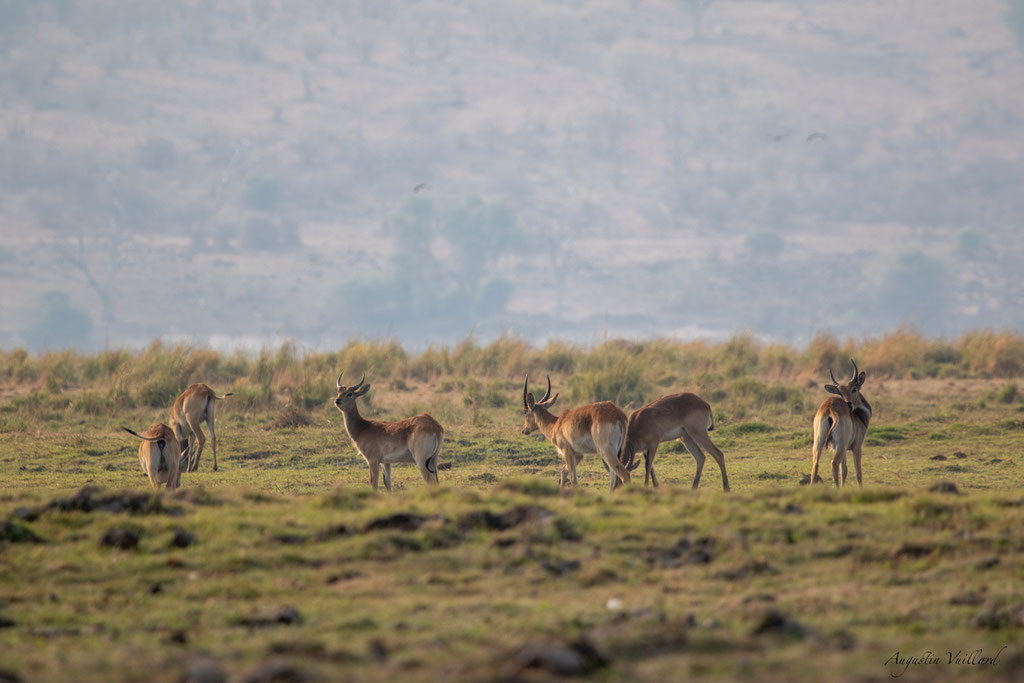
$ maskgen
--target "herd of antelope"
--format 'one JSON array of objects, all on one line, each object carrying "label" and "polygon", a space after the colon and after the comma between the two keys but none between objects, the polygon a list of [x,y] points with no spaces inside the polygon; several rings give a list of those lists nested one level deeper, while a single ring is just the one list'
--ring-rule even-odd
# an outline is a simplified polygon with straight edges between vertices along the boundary
[{"label": "herd of antelope", "polygon": [[[659,485],[653,464],[659,444],[678,438],[697,463],[692,488],[698,488],[707,454],[711,455],[720,469],[724,491],[730,491],[724,455],[707,434],[715,428],[711,405],[691,392],[665,396],[634,411],[629,417],[610,400],[575,407],[555,416],[550,410],[559,396],[552,396],[550,377],[544,394],[538,401],[529,390],[529,375],[523,385],[524,436],[539,430],[565,460],[559,476],[559,486],[577,485],[577,467],[587,453],[598,453],[609,475],[611,491],[631,480],[631,473],[641,464],[636,455],[643,454],[646,484]],[[427,413],[395,422],[368,420],[360,415],[356,400],[370,391],[364,377],[355,385],[345,387],[338,376],[336,404],[353,444],[368,464],[372,488],[377,491],[382,465],[385,489],[392,491],[391,465],[398,463],[415,463],[427,484],[438,484],[438,461],[444,437],[443,427]],[[162,484],[173,491],[180,485],[181,471],[196,472],[206,440],[200,425],[206,421],[212,443],[214,472],[217,468],[214,411],[216,402],[232,394],[219,397],[205,384],[192,384],[174,401],[169,424],[156,423],[141,435],[125,427],[121,428],[141,440],[138,458],[154,489]],[[862,485],[861,452],[873,410],[861,391],[866,378],[853,361],[853,376],[841,385],[830,370],[831,383],[823,387],[834,396],[823,400],[813,419],[812,466],[809,482],[818,482],[819,457],[826,448],[833,449],[832,476],[835,486],[844,486],[847,475],[846,451],[852,451],[857,484]]]}]

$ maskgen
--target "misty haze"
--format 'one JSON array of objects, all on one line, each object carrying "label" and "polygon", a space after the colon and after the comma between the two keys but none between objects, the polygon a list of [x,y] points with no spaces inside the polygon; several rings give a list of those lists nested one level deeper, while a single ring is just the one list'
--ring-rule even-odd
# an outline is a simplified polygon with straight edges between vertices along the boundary
[{"label": "misty haze", "polygon": [[827,0],[626,2],[274,1],[121,3],[50,0],[0,3],[0,348],[138,347],[157,337],[227,348],[261,346],[289,337],[313,348],[334,347],[351,338],[394,338],[411,347],[507,333],[534,341],[555,337],[586,343],[607,336],[723,339],[742,330],[766,338],[805,344],[814,334],[873,335],[905,325],[931,336],[955,336],[977,327],[1024,331],[1022,286],[1024,10],[1003,0],[854,3]]}]

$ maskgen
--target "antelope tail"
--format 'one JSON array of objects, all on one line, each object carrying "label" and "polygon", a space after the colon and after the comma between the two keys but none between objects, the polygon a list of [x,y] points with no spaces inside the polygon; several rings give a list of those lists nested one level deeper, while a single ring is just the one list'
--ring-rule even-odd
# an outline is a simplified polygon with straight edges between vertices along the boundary
[{"label": "antelope tail", "polygon": [[122,426],[121,429],[122,429],[130,434],[143,441],[148,441],[152,442],[161,440],[161,437],[145,437],[141,435],[126,427]]}]

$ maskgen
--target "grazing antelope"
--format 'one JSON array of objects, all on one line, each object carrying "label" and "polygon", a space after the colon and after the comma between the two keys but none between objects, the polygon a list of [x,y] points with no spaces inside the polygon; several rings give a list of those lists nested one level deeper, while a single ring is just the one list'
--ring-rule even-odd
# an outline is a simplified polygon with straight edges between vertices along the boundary
[{"label": "grazing antelope", "polygon": [[204,420],[209,428],[213,451],[213,471],[217,471],[216,438],[214,427],[214,412],[215,401],[231,396],[230,392],[221,397],[216,396],[212,389],[205,384],[192,384],[177,398],[173,406],[170,418],[170,424],[179,443],[186,456],[186,472],[192,472],[198,469],[201,454],[206,440],[201,427]]},{"label": "grazing antelope", "polygon": [[559,486],[567,485],[570,480],[574,486],[578,484],[576,467],[586,453],[599,453],[610,474],[610,489],[614,490],[620,483],[629,483],[630,474],[619,460],[625,440],[627,428],[627,417],[617,406],[607,401],[590,404],[564,411],[556,417],[548,411],[559,396],[551,397],[551,384],[548,376],[546,393],[538,402],[528,390],[529,377],[527,375],[523,390],[523,405],[525,417],[522,433],[529,434],[539,429],[564,458],[565,462],[560,475]]},{"label": "grazing antelope", "polygon": [[418,466],[425,481],[429,484],[438,484],[437,466],[443,440],[443,427],[427,413],[395,422],[366,420],[358,412],[356,400],[368,392],[371,385],[364,384],[365,375],[356,386],[343,387],[340,374],[337,381],[338,394],[334,404],[342,413],[346,429],[356,448],[366,461],[370,471],[370,481],[374,491],[378,490],[378,480],[380,469],[383,464],[384,484],[389,494],[392,490],[391,465],[396,463],[413,462]]},{"label": "grazing antelope", "polygon": [[182,456],[178,442],[171,428],[164,424],[158,423],[151,426],[143,436],[126,427],[121,428],[141,440],[139,448],[139,457],[143,470],[149,478],[153,488],[159,488],[159,484],[164,484],[170,491],[174,491],[180,484],[180,469]]},{"label": "grazing antelope", "polygon": [[730,491],[723,453],[710,439],[708,432],[714,429],[712,410],[708,403],[693,393],[678,393],[661,398],[633,412],[629,417],[626,443],[623,453],[624,463],[631,472],[640,464],[638,460],[634,463],[635,454],[643,452],[645,468],[645,487],[650,479],[654,487],[658,487],[654,466],[655,454],[660,443],[679,438],[695,460],[697,468],[691,488],[698,488],[706,458],[704,451],[710,454],[721,470],[723,490]]},{"label": "grazing antelope", "polygon": [[872,414],[871,406],[860,391],[866,378],[866,372],[859,373],[855,362],[851,360],[854,369],[852,378],[844,385],[839,385],[830,368],[832,384],[824,386],[825,390],[838,396],[828,398],[821,404],[813,419],[812,467],[810,478],[811,483],[817,480],[821,451],[831,446],[835,452],[832,462],[833,481],[837,487],[844,485],[847,475],[846,450],[853,450],[855,472],[858,484],[862,486],[861,461],[863,444]]}]

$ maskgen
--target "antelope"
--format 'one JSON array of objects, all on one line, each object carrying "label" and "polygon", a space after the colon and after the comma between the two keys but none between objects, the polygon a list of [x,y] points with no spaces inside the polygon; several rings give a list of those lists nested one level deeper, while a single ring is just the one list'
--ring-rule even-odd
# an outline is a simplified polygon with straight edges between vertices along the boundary
[{"label": "antelope", "polygon": [[159,484],[164,484],[172,493],[180,484],[180,471],[182,456],[179,444],[172,429],[164,424],[158,423],[151,426],[144,435],[140,435],[132,430],[122,426],[122,429],[140,440],[139,457],[143,470],[149,478],[153,488],[159,488]]},{"label": "antelope", "polygon": [[383,464],[384,483],[389,495],[392,490],[391,464],[412,462],[417,465],[424,480],[429,484],[439,484],[437,466],[443,440],[443,427],[427,413],[394,422],[366,420],[358,412],[356,400],[368,392],[371,385],[365,383],[365,374],[358,384],[348,387],[342,386],[340,374],[337,381],[338,395],[334,402],[336,406],[342,413],[345,427],[355,447],[364,458],[369,466],[371,486],[377,492],[380,468]]},{"label": "antelope", "polygon": [[610,490],[615,490],[620,483],[630,482],[630,474],[621,462],[620,457],[626,437],[627,421],[625,414],[611,402],[607,401],[590,404],[564,411],[556,417],[548,411],[558,398],[558,394],[551,398],[551,377],[547,377],[547,391],[539,401],[535,400],[533,394],[528,392],[529,378],[527,374],[523,390],[523,405],[525,417],[522,432],[525,436],[539,429],[564,458],[565,462],[560,474],[559,487],[567,485],[570,480],[574,487],[578,484],[577,465],[586,453],[599,453],[610,475]]},{"label": "antelope", "polygon": [[813,483],[818,479],[819,460],[822,450],[831,446],[835,452],[832,462],[833,481],[837,487],[844,485],[847,477],[846,450],[853,450],[855,472],[858,485],[862,485],[861,462],[863,444],[872,414],[871,406],[860,391],[866,378],[866,373],[858,371],[856,363],[851,360],[853,367],[853,376],[846,384],[840,385],[829,368],[832,384],[824,386],[825,390],[837,396],[824,399],[813,419],[812,469],[809,482]]},{"label": "antelope", "polygon": [[214,429],[214,402],[232,395],[231,391],[220,397],[216,396],[213,390],[205,384],[192,384],[175,400],[170,417],[170,424],[179,443],[186,457],[186,472],[192,472],[198,469],[200,458],[206,439],[200,426],[205,419],[210,432],[213,449],[213,472],[218,470],[216,451],[216,437]]},{"label": "antelope", "polygon": [[639,465],[639,461],[634,462],[635,454],[643,452],[645,467],[645,487],[651,481],[654,487],[659,487],[654,468],[655,456],[659,443],[679,438],[696,461],[696,471],[692,486],[693,490],[698,488],[706,458],[704,451],[710,454],[721,470],[723,491],[730,491],[723,453],[711,440],[707,432],[714,430],[714,421],[710,405],[694,393],[679,393],[660,398],[635,411],[629,416],[626,443],[623,452],[624,463],[631,472]]}]

